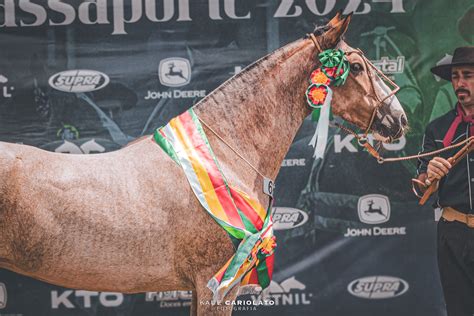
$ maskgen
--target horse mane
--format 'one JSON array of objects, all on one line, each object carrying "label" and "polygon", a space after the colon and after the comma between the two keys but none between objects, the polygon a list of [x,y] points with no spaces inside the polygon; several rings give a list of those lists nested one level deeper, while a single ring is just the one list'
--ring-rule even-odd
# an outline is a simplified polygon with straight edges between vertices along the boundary
[{"label": "horse mane", "polygon": [[[245,79],[253,79],[252,75],[254,70],[258,68],[264,67],[266,69],[270,69],[276,66],[278,62],[278,58],[272,61],[273,58],[276,57],[281,56],[281,54],[289,53],[292,49],[294,44],[299,42],[298,40],[281,47],[255,61],[246,67],[240,72],[236,74],[224,82],[201,100],[193,106],[195,107],[203,105],[211,98],[216,94],[223,91],[230,85],[231,85],[237,81],[248,81]],[[304,37],[301,39],[300,40],[304,39]]]},{"label": "horse mane", "polygon": [[320,25],[322,26],[315,25],[315,30],[314,28],[313,34],[316,36],[320,36],[322,35],[330,29],[330,26],[328,25]]}]

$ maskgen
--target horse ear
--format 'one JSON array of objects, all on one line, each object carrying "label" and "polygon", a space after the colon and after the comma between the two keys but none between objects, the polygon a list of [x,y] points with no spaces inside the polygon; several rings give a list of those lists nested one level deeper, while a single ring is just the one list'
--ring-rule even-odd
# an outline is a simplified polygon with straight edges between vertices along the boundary
[{"label": "horse ear", "polygon": [[336,14],[327,24],[328,27],[331,28],[338,24],[337,23],[341,21],[342,14],[342,10],[338,10]]},{"label": "horse ear", "polygon": [[343,18],[340,10],[336,15],[327,25],[330,28],[323,34],[322,39],[324,48],[334,48],[339,42],[347,30],[352,17],[352,13]]}]

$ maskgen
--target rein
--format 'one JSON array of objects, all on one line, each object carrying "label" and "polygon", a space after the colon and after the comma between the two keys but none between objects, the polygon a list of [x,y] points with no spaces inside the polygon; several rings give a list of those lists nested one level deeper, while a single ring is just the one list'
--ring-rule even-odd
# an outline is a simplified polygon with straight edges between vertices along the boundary
[{"label": "rein", "polygon": [[[436,191],[439,180],[435,178],[428,178],[424,182],[417,179],[412,179],[412,189],[415,195],[420,198],[419,205],[424,205],[431,195]],[[448,159],[452,166],[456,165],[459,162],[474,148],[470,148],[474,145],[474,136],[470,136],[470,137],[461,142],[454,145],[449,146],[440,150],[428,153],[427,154],[433,155],[433,153],[445,151],[465,144],[456,154]],[[415,187],[417,185],[426,189],[426,190],[422,195],[418,193]],[[426,154],[419,156],[427,156]]]},{"label": "rein", "polygon": [[[350,128],[336,122],[332,123],[335,127],[353,135],[357,140],[358,144],[366,149],[368,153],[376,159],[379,164],[382,164],[386,162],[399,162],[431,156],[459,147],[466,144],[459,152],[465,152],[474,142],[474,136],[453,145],[437,150],[420,154],[395,158],[383,158],[378,152],[368,141],[367,135],[372,130],[372,126],[378,110],[383,103],[385,101],[396,94],[400,88],[389,78],[368,60],[358,48],[357,50],[346,52],[347,55],[354,53],[359,54],[364,63],[370,77],[373,78],[373,73],[369,69],[373,70],[394,88],[391,93],[382,99],[379,98],[375,90],[373,80],[370,80],[371,88],[377,102],[372,113],[369,123],[363,134],[360,135]],[[322,51],[321,46],[312,32],[309,36],[316,47],[318,51]],[[361,83],[356,80],[359,85]]]},{"label": "rein", "polygon": [[[348,55],[354,53],[359,55],[363,61],[370,78],[374,78],[374,73],[390,84],[393,88],[389,94],[383,98],[380,98],[376,92],[375,86],[373,80],[370,80],[371,86],[371,92],[376,102],[368,124],[363,134],[360,135],[350,128],[336,122],[331,123],[336,127],[346,132],[351,134],[356,138],[359,145],[360,146],[365,148],[369,154],[375,158],[380,165],[386,162],[396,162],[410,160],[435,155],[466,144],[472,137],[459,143],[434,151],[421,154],[395,158],[385,158],[380,155],[377,150],[369,143],[367,135],[373,130],[372,127],[379,109],[385,101],[395,95],[400,89],[396,83],[389,78],[369,61],[359,49],[350,51],[344,53]],[[202,124],[207,128],[222,142],[230,149],[253,170],[264,179],[271,179],[266,176],[226,141],[200,117],[198,117]],[[312,41],[316,48],[316,53],[322,52],[323,50],[319,42],[313,33],[306,34]],[[356,80],[357,84],[361,84],[360,82]]]},{"label": "rein", "polygon": [[270,179],[264,175],[252,164],[242,155],[228,143],[215,131],[205,122],[201,119],[203,118],[198,117],[199,121],[207,128],[222,142],[230,149],[240,158],[258,174],[263,178],[266,179]]}]

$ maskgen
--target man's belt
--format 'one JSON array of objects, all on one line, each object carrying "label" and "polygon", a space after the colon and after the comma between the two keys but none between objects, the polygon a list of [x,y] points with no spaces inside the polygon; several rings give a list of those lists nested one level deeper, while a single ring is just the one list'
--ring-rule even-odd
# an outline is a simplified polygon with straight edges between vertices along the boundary
[{"label": "man's belt", "polygon": [[469,228],[474,228],[474,214],[466,214],[458,211],[450,207],[444,207],[443,209],[442,216],[445,220],[450,221],[457,221],[466,224]]}]

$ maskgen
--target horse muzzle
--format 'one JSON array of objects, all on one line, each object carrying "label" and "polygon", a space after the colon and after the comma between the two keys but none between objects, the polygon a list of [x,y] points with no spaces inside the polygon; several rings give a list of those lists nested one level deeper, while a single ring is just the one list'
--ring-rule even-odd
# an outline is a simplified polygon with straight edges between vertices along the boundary
[{"label": "horse muzzle", "polygon": [[401,106],[396,98],[393,98],[390,104],[384,103],[382,106],[378,108],[376,116],[373,123],[372,130],[375,132],[374,135],[378,134],[382,138],[381,141],[389,142],[398,139],[404,135],[408,127],[408,122],[407,117]]}]

